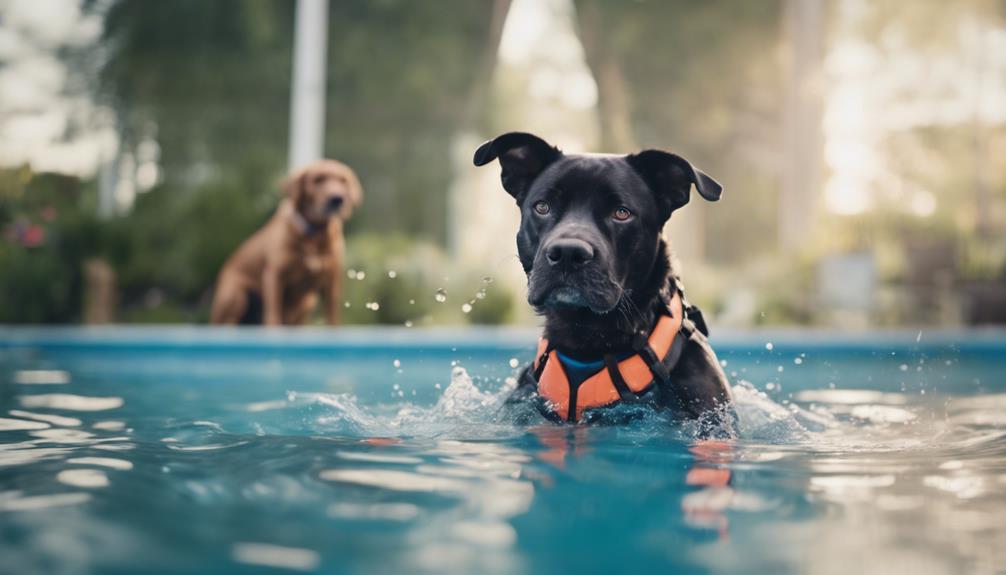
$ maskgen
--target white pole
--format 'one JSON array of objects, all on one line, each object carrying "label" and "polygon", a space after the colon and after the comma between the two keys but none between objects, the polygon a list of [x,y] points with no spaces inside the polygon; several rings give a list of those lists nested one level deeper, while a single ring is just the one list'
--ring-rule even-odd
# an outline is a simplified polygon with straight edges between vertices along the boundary
[{"label": "white pole", "polygon": [[291,170],[323,157],[325,122],[325,99],[328,11],[328,0],[297,0],[294,41],[293,72],[291,91],[290,132],[288,162]]},{"label": "white pole", "polygon": [[821,169],[823,146],[821,132],[822,97],[821,73],[824,46],[823,35],[826,8],[824,0],[788,0],[785,5],[784,15],[789,44],[790,61],[787,79],[784,124],[785,160],[782,185],[779,201],[779,219],[778,242],[782,252],[798,251],[812,236],[815,230],[821,183]]}]

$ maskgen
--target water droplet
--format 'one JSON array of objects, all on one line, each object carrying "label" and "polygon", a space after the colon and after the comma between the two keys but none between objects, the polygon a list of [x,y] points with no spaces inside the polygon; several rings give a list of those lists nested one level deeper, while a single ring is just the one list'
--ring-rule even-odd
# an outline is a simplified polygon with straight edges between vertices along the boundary
[{"label": "water droplet", "polygon": [[351,307],[351,303],[348,301],[344,302],[344,308],[349,308]]},{"label": "water droplet", "polygon": [[387,273],[388,277],[392,279],[396,278],[397,276],[397,272],[394,270],[389,270]]},{"label": "water droplet", "polygon": [[364,280],[367,274],[363,271],[358,271],[356,275],[356,279],[359,280]]},{"label": "water droplet", "polygon": [[414,299],[410,299],[409,302],[410,305],[414,305],[415,304],[415,300]]},{"label": "water droplet", "polygon": [[803,359],[799,357],[798,357],[794,359],[794,364],[799,365],[800,365],[803,363]]},{"label": "water droplet", "polygon": [[509,366],[514,369],[518,367],[519,365],[519,360],[516,358],[510,358],[509,361]]},{"label": "water droplet", "polygon": [[780,366],[777,367],[777,371],[781,373],[782,372],[784,371],[784,367],[780,365]]},{"label": "water droplet", "polygon": [[466,303],[462,305],[461,310],[463,313],[467,314],[471,312],[473,308],[471,304],[470,303]]},{"label": "water droplet", "polygon": [[476,292],[476,296],[475,297],[480,300],[484,299],[487,295],[486,290],[485,288],[481,288]]},{"label": "water droplet", "polygon": [[369,302],[365,304],[368,310],[377,311],[381,308],[378,302]]},{"label": "water droplet", "polygon": [[771,391],[775,390],[777,384],[769,382],[771,383],[767,383],[765,387],[767,389],[765,390]]},{"label": "water droplet", "polygon": [[396,391],[400,389],[400,385],[396,383],[396,384],[393,385],[393,389]]},{"label": "water droplet", "polygon": [[766,350],[771,351],[774,349],[774,344],[771,342],[767,342],[765,345]]},{"label": "water droplet", "polygon": [[407,320],[403,323],[406,328],[410,328],[413,326],[413,322],[411,320]]},{"label": "water droplet", "polygon": [[491,284],[494,280],[495,279],[491,276],[486,276],[481,280],[486,284]]},{"label": "water droplet", "polygon": [[435,389],[441,389],[441,384],[439,383],[437,383],[434,385]]},{"label": "water droplet", "polygon": [[899,370],[903,372],[907,371],[908,369],[908,365],[906,364],[902,364],[899,366]]},{"label": "water droplet", "polygon": [[435,300],[440,303],[446,302],[447,298],[447,291],[443,288],[439,288],[436,292],[434,296]]},{"label": "water droplet", "polygon": [[356,273],[357,273],[355,269],[351,268],[347,270],[347,275],[349,279],[355,279],[356,277]]},{"label": "water droplet", "polygon": [[401,366],[401,362],[398,358],[393,361],[393,365],[396,369],[397,368]]},{"label": "water droplet", "polygon": [[729,363],[725,360],[721,360],[720,362],[722,367],[726,367],[728,364]]}]

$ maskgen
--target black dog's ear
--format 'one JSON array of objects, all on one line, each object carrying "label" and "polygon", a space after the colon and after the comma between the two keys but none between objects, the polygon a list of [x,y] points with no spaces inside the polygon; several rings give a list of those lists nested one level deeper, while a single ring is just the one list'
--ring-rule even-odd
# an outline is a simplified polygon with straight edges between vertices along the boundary
[{"label": "black dog's ear", "polygon": [[626,159],[633,168],[647,183],[668,208],[667,217],[675,210],[687,204],[690,198],[690,189],[693,184],[701,196],[709,201],[718,201],[722,192],[722,186],[708,175],[692,166],[690,162],[678,155],[658,150],[646,150],[639,153],[627,156]]},{"label": "black dog's ear", "polygon": [[561,151],[538,137],[528,133],[518,132],[511,132],[499,136],[482,144],[475,152],[473,161],[476,166],[482,166],[498,158],[502,168],[501,178],[504,189],[519,202],[523,199],[530,185],[539,174],[562,155]]}]

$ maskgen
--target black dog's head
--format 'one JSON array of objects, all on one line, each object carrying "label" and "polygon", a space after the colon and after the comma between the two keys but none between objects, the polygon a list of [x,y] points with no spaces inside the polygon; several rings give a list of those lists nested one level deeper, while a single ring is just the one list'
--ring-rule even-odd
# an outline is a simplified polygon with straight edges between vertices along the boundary
[{"label": "black dog's head", "polygon": [[663,256],[661,230],[673,211],[688,203],[692,185],[705,200],[718,201],[723,188],[680,156],[659,150],[648,150],[629,155],[566,155],[537,136],[513,131],[482,144],[474,154],[474,164],[479,167],[499,158],[504,189],[515,198],[523,216],[517,238],[519,257],[528,278],[528,302],[539,311],[571,309],[605,315],[617,306],[622,297],[648,286],[659,257]]}]

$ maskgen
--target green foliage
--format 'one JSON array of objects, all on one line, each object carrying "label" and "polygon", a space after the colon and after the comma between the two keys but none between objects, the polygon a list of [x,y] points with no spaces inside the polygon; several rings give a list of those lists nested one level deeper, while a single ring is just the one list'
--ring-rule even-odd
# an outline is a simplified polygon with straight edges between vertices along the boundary
[{"label": "green foliage", "polygon": [[[101,222],[94,215],[94,190],[75,178],[10,170],[1,172],[0,228],[4,233],[0,253],[0,323],[76,322],[81,319],[84,288],[82,274],[84,260],[97,256],[111,263],[116,272],[122,308],[119,321],[148,323],[205,321],[217,272],[230,253],[271,215],[273,206],[252,204],[245,199],[261,193],[236,183],[215,183],[176,198],[177,191],[163,185],[139,196],[130,216]],[[344,322],[359,324],[402,324],[501,323],[509,318],[512,297],[493,283],[455,268],[439,246],[400,234],[359,234],[349,240],[344,283]],[[43,243],[26,247],[13,232],[15,224],[21,229],[34,224],[44,230]],[[447,292],[447,302],[436,301],[438,289]],[[472,306],[468,314],[460,309],[466,301]]]},{"label": "green foliage", "polygon": [[190,301],[198,299],[213,283],[220,267],[232,251],[268,217],[273,209],[263,209],[248,201],[249,191],[241,185],[219,182],[201,187],[196,193],[173,197],[180,194],[166,187],[157,188],[139,197],[131,215],[119,222],[128,237],[130,255],[120,268],[122,288],[128,293],[152,287],[164,290],[168,296]]},{"label": "green foliage", "polygon": [[104,38],[94,49],[103,65],[98,74],[96,89],[115,111],[126,150],[148,137],[155,137],[160,146],[160,160],[167,182],[188,185],[221,173],[272,178],[283,168],[287,131],[293,2],[254,0],[242,0],[150,2],[123,0],[112,3],[104,14]]},{"label": "green foliage", "polygon": [[80,319],[82,291],[82,264],[85,259],[106,254],[109,236],[92,215],[94,209],[80,210],[94,192],[74,177],[52,174],[33,174],[26,168],[0,171],[0,273],[0,323],[51,323],[76,321]]},{"label": "green foliage", "polygon": [[[169,2],[118,0],[106,9],[104,38],[91,58],[106,62],[98,73],[99,90],[115,110],[127,149],[152,136],[158,142],[166,185],[182,195],[219,179],[245,182],[250,191],[262,182],[274,182],[285,172],[294,8],[296,3],[285,0],[176,0]],[[367,198],[352,227],[386,232],[398,231],[443,243],[445,235],[446,193],[450,178],[450,140],[465,120],[464,111],[474,89],[490,23],[492,0],[447,0],[431,3],[402,0],[354,0],[330,4],[326,155],[342,160],[358,170]]]},{"label": "green foliage", "polygon": [[[703,217],[706,253],[712,262],[735,263],[775,248],[776,210],[778,179],[771,150],[780,149],[782,71],[778,57],[782,1],[759,2],[666,0],[627,2],[612,0],[576,0],[588,62],[599,85],[603,150],[612,151],[654,147],[679,152],[725,185],[723,203],[701,208],[701,215],[688,217]],[[618,131],[621,117],[627,118],[626,134]]]},{"label": "green foliage", "polygon": [[[278,183],[286,170],[287,131],[295,2],[284,0],[175,0],[168,2],[117,0],[110,3],[90,2],[88,8],[102,12],[105,27],[99,44],[67,55],[82,91],[95,94],[114,110],[124,150],[131,151],[147,141],[157,142],[162,179],[154,189],[139,196],[130,215],[105,223],[106,235],[114,237],[108,255],[117,272],[125,321],[204,320],[216,274],[226,257],[271,214],[278,200]],[[365,200],[346,232],[400,233],[434,242],[417,248],[414,239],[372,240],[370,235],[351,242],[349,256],[361,271],[411,252],[427,269],[447,269],[436,245],[444,242],[447,190],[451,175],[449,155],[451,138],[468,119],[464,115],[475,88],[487,43],[493,0],[447,0],[435,3],[356,0],[330,3],[326,153],[355,167],[365,188]],[[432,307],[436,279],[416,266],[395,264],[403,270],[399,278],[388,278],[386,269],[372,271],[366,282],[347,281],[347,322],[403,323],[445,314]],[[506,316],[507,311],[498,302],[473,315],[483,322]],[[380,301],[377,312],[365,309],[366,301]]]},{"label": "green foliage", "polygon": [[[499,324],[510,318],[512,295],[485,278],[455,268],[440,248],[429,242],[419,242],[400,234],[391,235],[361,234],[349,240],[343,298],[350,306],[343,309],[343,321],[358,324],[380,323],[384,324],[437,325],[468,322]],[[467,314],[461,309],[466,303],[471,307]],[[443,295],[445,301],[437,301],[438,293]]]}]

